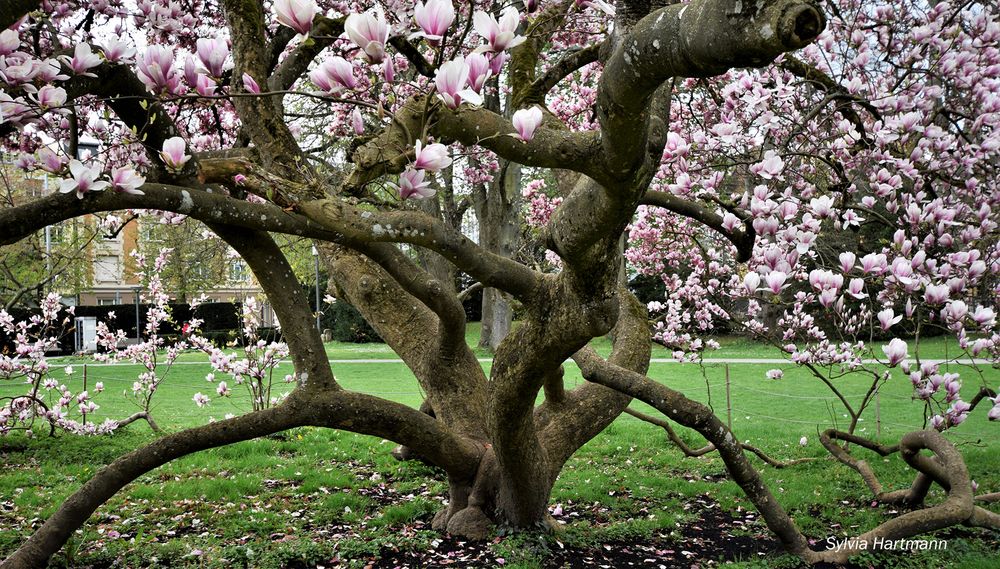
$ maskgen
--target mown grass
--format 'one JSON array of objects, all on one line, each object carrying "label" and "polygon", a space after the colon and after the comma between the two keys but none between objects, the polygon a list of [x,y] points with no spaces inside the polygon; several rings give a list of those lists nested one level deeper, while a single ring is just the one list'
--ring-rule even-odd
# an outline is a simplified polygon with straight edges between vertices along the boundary
[{"label": "mown grass", "polygon": [[[307,428],[185,457],[145,475],[103,506],[54,561],[54,566],[299,567],[336,564],[362,567],[390,551],[428,550],[440,536],[425,527],[447,491],[439,473],[418,463],[399,463],[390,457],[391,442],[343,432]],[[685,459],[658,428],[624,415],[571,459],[554,487],[552,502],[564,510],[561,520],[570,522],[558,536],[501,536],[486,546],[509,567],[538,567],[559,544],[578,547],[634,541],[675,539],[678,526],[698,521],[684,504],[706,494],[730,512],[751,507],[736,486],[724,479],[724,465],[715,455]],[[780,459],[812,457],[818,460],[783,470],[762,466],[763,476],[806,534],[818,540],[857,534],[894,515],[886,506],[871,507],[871,497],[854,472],[829,460],[816,439],[818,430],[847,422],[842,408],[829,391],[802,369],[787,365],[729,364],[730,399],[727,404],[725,364],[653,363],[648,374],[693,398],[711,404],[721,418],[731,416],[735,434]],[[11,435],[0,442],[0,557],[11,551],[72,492],[105,463],[156,437],[143,423],[99,438]],[[168,433],[248,409],[245,393],[227,400],[214,397],[214,386],[204,379],[209,369],[202,356],[186,353],[157,392],[154,415]],[[996,534],[964,531],[941,534],[949,538],[949,551],[906,555],[881,554],[861,560],[864,565],[907,567],[995,567]],[[920,405],[910,400],[910,385],[898,372],[882,389],[878,409],[867,409],[858,428],[861,433],[887,442],[923,425]],[[418,384],[400,363],[335,363],[333,368],[343,386],[416,406],[422,399]],[[1000,446],[983,408],[946,436],[960,446],[973,477],[983,490],[1000,491]],[[87,366],[87,383],[104,382],[107,392],[98,397],[102,407],[92,419],[124,416],[135,410],[117,394],[130,386],[138,367]],[[897,457],[868,457],[888,488],[904,487],[912,481],[912,471]],[[327,346],[332,360],[396,358],[385,346],[332,344]],[[724,341],[723,357],[777,357],[773,350],[733,339]],[[850,401],[856,401],[868,388],[867,378],[848,377],[836,382]],[[739,562],[744,567],[790,567],[796,562],[785,555]],[[954,365],[951,370],[965,372],[967,397],[979,386],[978,372]],[[211,405],[198,409],[191,399],[198,390],[213,397]],[[570,388],[582,381],[576,368],[567,364],[566,382]],[[989,369],[981,371],[988,385],[1000,385],[1000,371]],[[84,378],[81,362],[66,380],[78,388]],[[786,372],[781,381],[765,380],[765,372],[777,366]],[[678,431],[692,446],[703,444],[697,434],[682,428]],[[19,392],[22,386],[1,385],[0,395]],[[656,414],[648,407],[635,403],[637,409]],[[609,347],[603,339],[596,346],[603,351]],[[766,534],[759,522],[751,529]]]}]

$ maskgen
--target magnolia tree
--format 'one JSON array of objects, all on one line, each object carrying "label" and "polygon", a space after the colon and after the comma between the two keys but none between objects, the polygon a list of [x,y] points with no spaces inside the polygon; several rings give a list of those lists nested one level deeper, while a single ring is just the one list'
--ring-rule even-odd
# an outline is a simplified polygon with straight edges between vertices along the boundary
[{"label": "magnolia tree", "polygon": [[[4,127],[20,167],[62,175],[61,192],[0,211],[0,243],[14,243],[47,225],[99,211],[154,210],[199,219],[243,257],[273,303],[295,367],[293,392],[277,405],[161,438],[107,465],[66,502],[1,566],[41,566],[101,504],[134,478],[182,455],[299,426],[329,427],[391,439],[447,474],[450,497],[433,526],[457,534],[482,538],[494,522],[517,528],[546,527],[548,495],[565,461],[638,399],[706,437],[785,548],[808,562],[843,561],[856,550],[814,551],[724,424],[706,407],[645,376],[650,354],[649,314],[621,283],[625,254],[643,270],[665,275],[669,295],[657,307],[655,336],[685,356],[707,345],[696,333],[728,318],[760,335],[776,327],[792,360],[814,367],[860,367],[876,325],[892,335],[906,322],[956,333],[963,349],[995,359],[992,279],[997,271],[996,206],[998,27],[991,7],[902,1],[876,6],[840,0],[823,9],[805,0],[577,1],[452,4],[450,0],[317,3],[311,0],[122,3],[13,0],[0,8]],[[860,547],[874,537],[899,538],[955,524],[999,527],[1000,516],[978,506],[962,456],[936,429],[911,433],[889,448],[840,431],[827,434],[829,447],[858,469],[882,499],[920,505],[933,482],[948,490],[944,503],[903,514],[850,541]],[[409,367],[428,397],[422,410],[341,388],[331,370],[306,297],[273,234],[313,238],[340,297],[354,304]],[[522,263],[463,235],[437,205],[513,166],[526,174],[525,199],[550,259],[545,267]],[[488,377],[465,342],[465,315],[453,285],[414,259],[430,254],[522,305],[521,324],[499,344]],[[973,401],[959,405],[957,382],[930,366],[910,365],[910,377],[944,428],[965,420]],[[845,454],[839,438],[882,453],[899,452],[917,473],[911,490],[884,493],[869,467]],[[85,162],[73,159],[81,132],[104,141],[99,155]],[[905,363],[909,347],[896,337],[876,354],[894,367]],[[564,388],[562,365],[572,358],[587,381],[573,390]],[[586,344],[613,331],[614,351],[603,359]]]}]

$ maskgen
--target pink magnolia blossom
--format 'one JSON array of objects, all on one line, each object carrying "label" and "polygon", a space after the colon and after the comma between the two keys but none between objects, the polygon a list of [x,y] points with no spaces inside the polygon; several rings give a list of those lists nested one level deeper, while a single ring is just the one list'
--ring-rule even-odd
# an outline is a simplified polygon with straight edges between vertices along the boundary
[{"label": "pink magnolia blossom", "polygon": [[466,88],[469,75],[469,67],[462,56],[441,65],[435,74],[435,85],[438,95],[448,108],[457,109],[464,101],[478,106],[482,102],[482,97],[473,90]]},{"label": "pink magnolia blossom", "polygon": [[768,289],[774,294],[779,294],[782,289],[786,287],[785,282],[788,276],[785,272],[776,270],[768,273],[764,279]]},{"label": "pink magnolia blossom", "polygon": [[829,196],[819,196],[821,197],[810,199],[810,208],[815,216],[821,219],[833,216],[833,209],[834,199]]},{"label": "pink magnolia blossom", "polygon": [[257,94],[261,94],[261,89],[259,85],[253,77],[247,73],[242,73],[242,81],[244,88],[248,93]]},{"label": "pink magnolia blossom", "polygon": [[860,278],[852,278],[849,283],[847,293],[856,299],[860,300],[867,297],[869,295],[864,292],[864,280]]},{"label": "pink magnolia blossom", "polygon": [[310,32],[313,24],[313,20],[320,11],[315,0],[275,0],[274,9],[279,23],[294,30],[299,33],[305,35]]},{"label": "pink magnolia blossom", "polygon": [[382,74],[383,79],[385,83],[390,85],[393,84],[395,77],[395,69],[392,57],[387,57],[383,63]]},{"label": "pink magnolia blossom", "polygon": [[50,173],[55,174],[61,172],[64,168],[67,162],[66,158],[58,154],[49,148],[47,147],[43,147],[38,150],[38,160],[41,164],[42,169]]},{"label": "pink magnolia blossom", "polygon": [[760,162],[751,166],[749,170],[767,180],[774,179],[780,179],[784,166],[784,162],[778,154],[772,150],[768,150],[765,154],[764,159]]},{"label": "pink magnolia blossom", "polygon": [[198,94],[204,97],[210,97],[215,96],[218,85],[213,79],[206,75],[202,74],[198,74],[196,78],[195,89]]},{"label": "pink magnolia blossom", "polygon": [[380,5],[373,10],[360,14],[350,14],[347,18],[344,25],[347,35],[362,51],[370,63],[381,63],[386,55],[385,49],[390,33],[390,29]]},{"label": "pink magnolia blossom", "polygon": [[879,275],[884,272],[888,265],[886,255],[882,253],[877,254],[873,253],[866,254],[861,260],[862,271],[867,274],[871,273],[872,274]]},{"label": "pink magnolia blossom", "polygon": [[482,89],[493,74],[490,68],[490,60],[484,55],[480,53],[471,53],[465,60],[469,69],[468,81],[472,89],[478,93],[482,94]]},{"label": "pink magnolia blossom", "polygon": [[196,44],[198,57],[205,68],[212,77],[221,78],[227,67],[227,61],[230,52],[228,44],[225,40],[204,38],[199,38]]},{"label": "pink magnolia blossom", "polygon": [[949,297],[949,290],[947,285],[928,285],[925,290],[924,299],[928,304],[935,305],[943,304]]},{"label": "pink magnolia blossom", "polygon": [[166,166],[173,171],[180,171],[191,158],[191,156],[186,154],[186,144],[182,137],[172,137],[164,142],[160,156]]},{"label": "pink magnolia blossom", "polygon": [[363,135],[365,131],[364,122],[363,117],[359,108],[355,107],[351,115],[352,119],[352,126],[356,135],[360,136]]},{"label": "pink magnolia blossom", "polygon": [[335,56],[326,60],[315,69],[309,73],[310,80],[323,92],[329,95],[336,95],[346,90],[352,90],[358,87],[358,82],[354,74],[354,66],[345,59],[339,56]]},{"label": "pink magnolia blossom", "polygon": [[137,195],[145,194],[138,188],[145,183],[145,177],[138,175],[131,167],[120,167],[112,170],[111,181],[112,189],[119,192]]},{"label": "pink magnolia blossom", "polygon": [[888,345],[883,345],[882,349],[888,359],[888,363],[889,367],[894,367],[903,361],[908,357],[908,347],[906,342],[898,338],[892,339]]},{"label": "pink magnolia blossom", "polygon": [[151,45],[144,52],[141,59],[137,62],[139,79],[144,83],[151,92],[158,93],[174,94],[178,92],[178,88],[180,84],[180,72],[173,66],[174,60],[174,54],[171,48],[160,45]]},{"label": "pink magnolia blossom", "polygon": [[842,252],[839,256],[840,265],[841,269],[845,274],[850,273],[853,269],[855,265],[857,257],[855,253],[848,251],[846,252]]},{"label": "pink magnolia blossom", "polygon": [[104,190],[110,184],[106,181],[97,180],[101,172],[98,167],[89,168],[77,160],[71,160],[69,167],[72,178],[60,181],[59,192],[64,193],[75,192],[77,197],[81,199],[89,192]]},{"label": "pink magnolia blossom", "polygon": [[490,59],[490,71],[493,76],[499,75],[504,65],[512,57],[506,52],[492,53]]},{"label": "pink magnolia blossom", "polygon": [[972,320],[981,327],[987,328],[995,326],[996,322],[995,313],[993,309],[989,307],[980,305],[976,309],[971,315]]},{"label": "pink magnolia blossom", "polygon": [[192,399],[198,407],[202,407],[210,403],[209,397],[199,392],[196,392]]},{"label": "pink magnolia blossom", "polygon": [[456,13],[451,0],[427,0],[426,3],[418,1],[414,7],[414,19],[421,30],[410,37],[423,37],[433,42],[441,40],[455,19]]},{"label": "pink magnolia blossom", "polygon": [[409,168],[399,175],[399,183],[397,187],[401,199],[404,200],[411,198],[421,199],[431,197],[436,194],[436,190],[430,187],[430,182],[425,180],[425,171]]},{"label": "pink magnolia blossom", "polygon": [[418,139],[415,143],[415,151],[413,168],[420,170],[434,171],[438,171],[450,165],[452,160],[445,145],[438,143],[434,143],[424,147],[422,141]]},{"label": "pink magnolia blossom", "polygon": [[528,109],[522,109],[515,112],[512,118],[512,122],[516,132],[513,136],[524,142],[528,142],[534,138],[536,129],[540,126],[543,120],[543,111],[537,106],[533,106]]},{"label": "pink magnolia blossom", "polygon": [[753,271],[747,273],[744,277],[742,282],[743,286],[748,294],[753,294],[759,288],[761,281],[761,277],[759,273]]},{"label": "pink magnolia blossom", "polygon": [[480,49],[484,51],[495,52],[501,52],[515,47],[526,41],[525,37],[517,35],[516,31],[520,21],[520,13],[513,6],[508,6],[503,10],[499,21],[491,14],[481,11],[475,12],[473,16],[474,27],[476,32],[489,43]]},{"label": "pink magnolia blossom", "polygon": [[733,232],[742,225],[740,219],[736,215],[731,212],[726,212],[723,217],[722,226],[726,231]]},{"label": "pink magnolia blossom", "polygon": [[20,40],[18,32],[12,29],[7,29],[0,33],[0,57],[9,55],[17,50],[20,46]]},{"label": "pink magnolia blossom", "polygon": [[60,107],[66,103],[67,94],[64,88],[45,85],[33,96],[28,96],[33,100],[43,109],[47,109],[55,107]]},{"label": "pink magnolia blossom", "polygon": [[97,77],[97,75],[89,72],[90,69],[101,64],[101,59],[97,54],[93,53],[90,45],[86,43],[80,43],[75,46],[73,57],[63,56],[63,59],[73,72],[74,74],[92,77]]},{"label": "pink magnolia blossom", "polygon": [[990,410],[988,413],[988,419],[991,421],[1000,421],[1000,402],[997,402]]},{"label": "pink magnolia blossom", "polygon": [[900,315],[894,315],[894,310],[890,307],[878,312],[877,317],[882,330],[887,331],[894,325],[900,322],[904,316]]},{"label": "pink magnolia blossom", "polygon": [[111,37],[103,41],[104,45],[102,49],[106,60],[113,63],[124,63],[130,61],[136,55],[136,50],[131,46],[121,41],[116,37]]}]

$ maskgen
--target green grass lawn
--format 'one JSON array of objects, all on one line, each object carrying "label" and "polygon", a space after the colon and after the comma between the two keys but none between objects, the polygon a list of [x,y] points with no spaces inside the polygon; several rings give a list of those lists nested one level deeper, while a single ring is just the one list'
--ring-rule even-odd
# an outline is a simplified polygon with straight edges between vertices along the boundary
[{"label": "green grass lawn", "polygon": [[[427,528],[447,489],[437,472],[421,464],[397,462],[389,456],[390,442],[347,433],[308,428],[193,455],[146,474],[101,509],[53,563],[73,567],[268,567],[363,566],[405,551],[428,551],[442,537]],[[510,567],[551,567],[563,547],[591,548],[649,541],[666,550],[685,528],[700,523],[689,503],[707,496],[730,514],[750,506],[735,485],[721,478],[725,468],[717,457],[687,458],[670,446],[661,429],[624,415],[570,460],[555,486],[552,503],[563,508],[567,529],[555,536],[501,536],[482,547]],[[891,517],[888,507],[870,507],[871,498],[855,472],[829,460],[817,441],[818,430],[846,423],[845,412],[825,388],[802,369],[789,365],[729,364],[730,404],[726,398],[726,365],[709,362],[703,364],[653,363],[649,376],[711,405],[724,420],[730,415],[736,435],[781,459],[815,457],[817,461],[781,470],[763,467],[764,477],[807,535],[816,539],[857,534]],[[143,423],[97,438],[11,435],[0,442],[0,557],[11,551],[66,497],[103,464],[156,437]],[[167,377],[156,396],[153,415],[164,430],[173,431],[249,409],[245,392],[222,400],[204,376],[211,370],[201,354],[185,354]],[[862,565],[910,567],[995,567],[997,534],[951,529],[947,553],[869,556]],[[415,406],[423,399],[413,375],[401,363],[334,363],[333,370],[343,386]],[[959,445],[981,490],[1000,491],[1000,444],[984,407],[946,436]],[[878,415],[869,407],[858,428],[862,434],[890,441],[922,425],[921,405],[910,400],[910,383],[898,372],[882,389]],[[121,418],[137,410],[116,394],[130,387],[139,366],[86,366],[88,386],[101,380],[107,391],[96,399],[102,407],[92,419]],[[332,343],[327,348],[332,360],[396,359],[387,346]],[[889,489],[907,486],[914,476],[896,455],[887,459],[867,456]],[[715,357],[778,357],[773,349],[726,338]],[[774,552],[761,559],[744,559],[742,566],[795,567],[795,560]],[[848,399],[857,401],[868,388],[866,379],[847,377],[837,382]],[[952,371],[962,371],[969,397],[980,383],[970,370],[953,364]],[[768,537],[767,529],[758,520],[746,526],[747,535]],[[582,382],[574,365],[567,364],[566,381],[570,388]],[[191,399],[199,391],[212,397],[211,405],[199,409]],[[986,369],[983,376],[993,388],[1000,384],[1000,370]],[[766,380],[764,372],[777,366],[786,372],[781,381]],[[71,381],[78,387],[83,380],[82,361],[77,361]],[[678,429],[691,446],[702,444],[695,432]],[[22,387],[0,384],[0,397],[21,391]],[[280,391],[288,388],[279,379],[292,368],[287,365],[276,374]],[[478,328],[470,325],[470,344],[478,338]],[[923,346],[944,353],[944,342]],[[601,352],[609,348],[604,339],[595,343]],[[634,408],[655,414],[649,407],[636,403]],[[670,357],[661,349],[653,357]]]}]

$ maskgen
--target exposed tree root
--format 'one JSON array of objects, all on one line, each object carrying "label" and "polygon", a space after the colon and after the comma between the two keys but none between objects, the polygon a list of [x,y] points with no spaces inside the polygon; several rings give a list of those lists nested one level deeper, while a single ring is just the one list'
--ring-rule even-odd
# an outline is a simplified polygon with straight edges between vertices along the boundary
[{"label": "exposed tree root", "polygon": [[[631,408],[626,408],[625,413],[641,420],[660,427],[665,430],[670,441],[681,450],[686,457],[700,457],[717,450],[715,445],[711,443],[698,449],[693,449],[678,436],[668,421],[642,413]],[[813,461],[816,459],[807,457],[788,461],[781,461],[770,456],[760,449],[747,443],[740,443],[743,449],[754,454],[770,466],[780,469],[799,464]]]}]

